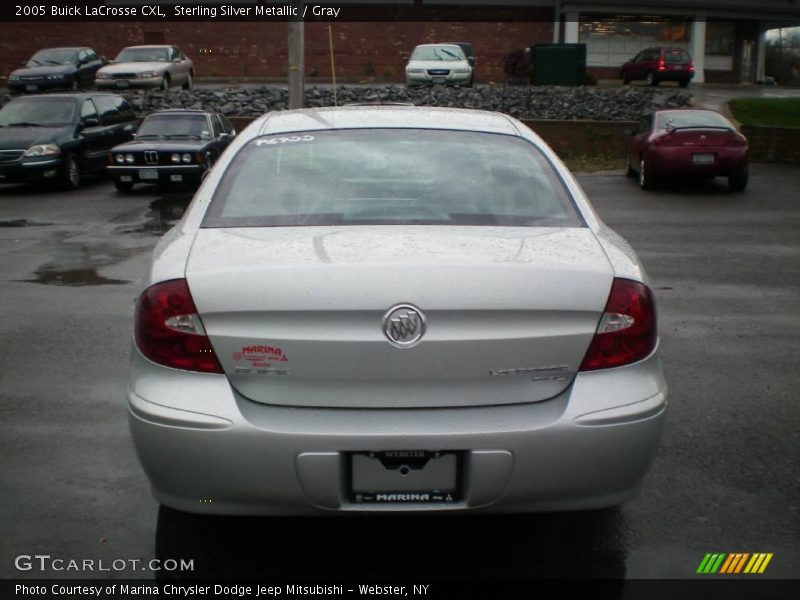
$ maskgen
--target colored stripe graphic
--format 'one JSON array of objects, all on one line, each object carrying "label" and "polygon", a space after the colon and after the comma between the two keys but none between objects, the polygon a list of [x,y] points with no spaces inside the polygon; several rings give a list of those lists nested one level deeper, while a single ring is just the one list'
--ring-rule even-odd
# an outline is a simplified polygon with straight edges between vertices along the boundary
[{"label": "colored stripe graphic", "polygon": [[762,574],[773,557],[773,553],[706,553],[696,571],[699,574]]}]

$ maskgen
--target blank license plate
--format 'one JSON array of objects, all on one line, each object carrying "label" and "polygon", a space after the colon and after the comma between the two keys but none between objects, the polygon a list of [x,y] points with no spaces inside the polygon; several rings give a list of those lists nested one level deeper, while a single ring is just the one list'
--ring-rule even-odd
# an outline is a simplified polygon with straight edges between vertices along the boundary
[{"label": "blank license plate", "polygon": [[446,77],[433,77],[432,80],[434,84],[443,84],[447,81]]},{"label": "blank license plate", "polygon": [[33,92],[38,90],[38,86],[36,85],[26,85],[26,91],[31,92]]},{"label": "blank license plate", "polygon": [[117,88],[128,88],[130,84],[129,83],[129,82],[125,80],[123,81],[117,81],[115,84]]},{"label": "blank license plate", "polygon": [[350,501],[356,503],[402,504],[407,503],[451,503],[461,500],[461,453],[455,452],[407,451],[403,450],[368,453],[354,453],[349,455],[350,477]]},{"label": "blank license plate", "polygon": [[715,161],[715,154],[698,154],[700,153],[692,155],[693,164],[703,165],[708,164],[713,164]]},{"label": "blank license plate", "polygon": [[158,180],[158,171],[154,169],[141,169],[138,173],[139,178],[142,180]]}]

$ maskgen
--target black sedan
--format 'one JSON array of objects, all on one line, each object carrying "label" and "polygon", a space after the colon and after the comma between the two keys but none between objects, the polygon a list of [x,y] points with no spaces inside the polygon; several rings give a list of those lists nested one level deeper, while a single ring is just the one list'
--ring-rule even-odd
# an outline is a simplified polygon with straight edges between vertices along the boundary
[{"label": "black sedan", "polygon": [[105,58],[99,56],[93,49],[86,47],[65,47],[44,49],[37,52],[23,67],[14,71],[9,75],[7,84],[10,92],[36,92],[52,89],[66,89],[77,91],[82,88],[92,86],[98,69],[108,62]]},{"label": "black sedan", "polygon": [[108,151],[114,146],[131,139],[138,125],[135,114],[124,98],[108,93],[84,93],[80,94],[55,94],[21,97],[8,102],[0,111],[0,183],[50,181],[58,184],[65,189],[78,188],[85,173],[102,173],[106,165]]},{"label": "black sedan", "polygon": [[203,174],[209,169],[237,133],[223,114],[189,109],[168,109],[151,114],[143,122],[134,141],[117,146],[110,152],[107,170],[113,176],[116,189],[123,192],[131,190],[136,183],[178,184],[182,183],[199,184]]}]

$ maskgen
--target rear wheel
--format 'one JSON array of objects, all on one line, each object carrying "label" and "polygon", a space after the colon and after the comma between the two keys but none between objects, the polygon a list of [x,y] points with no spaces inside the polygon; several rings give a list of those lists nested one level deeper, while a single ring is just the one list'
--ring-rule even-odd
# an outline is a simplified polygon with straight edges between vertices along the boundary
[{"label": "rear wheel", "polygon": [[69,154],[64,158],[62,169],[59,178],[59,187],[64,190],[73,190],[79,187],[82,180],[79,162],[75,154]]},{"label": "rear wheel", "polygon": [[127,193],[132,191],[133,187],[133,182],[122,181],[118,179],[114,179],[114,186],[116,190],[123,193]]},{"label": "rear wheel", "polygon": [[654,185],[654,180],[653,176],[649,173],[649,167],[647,167],[644,159],[643,158],[640,160],[639,167],[638,180],[640,188],[644,190],[648,190],[653,189]]},{"label": "rear wheel", "polygon": [[657,78],[653,72],[649,71],[646,76],[646,81],[647,85],[654,86],[658,86],[659,82]]},{"label": "rear wheel", "polygon": [[749,177],[748,171],[743,171],[729,175],[728,180],[730,190],[736,192],[742,192],[747,188]]},{"label": "rear wheel", "polygon": [[679,83],[680,87],[685,88],[689,86],[690,80],[688,79],[683,79],[679,81]]}]

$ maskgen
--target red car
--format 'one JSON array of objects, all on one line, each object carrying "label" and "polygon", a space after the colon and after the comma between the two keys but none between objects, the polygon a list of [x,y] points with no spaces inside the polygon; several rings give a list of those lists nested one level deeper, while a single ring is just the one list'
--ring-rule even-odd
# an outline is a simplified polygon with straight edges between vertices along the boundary
[{"label": "red car", "polygon": [[715,111],[695,109],[675,109],[654,112],[644,117],[627,141],[626,145],[627,173],[632,177],[638,173],[639,184],[644,189],[652,188],[659,178],[667,176],[692,175],[707,177],[727,176],[730,189],[734,191],[743,191],[748,185],[748,141],[729,120]]},{"label": "red car", "polygon": [[687,51],[681,48],[661,47],[644,49],[631,60],[622,65],[620,72],[620,77],[625,85],[634,80],[645,80],[649,85],[656,86],[662,81],[677,81],[682,88],[688,86],[695,73],[694,63]]}]

